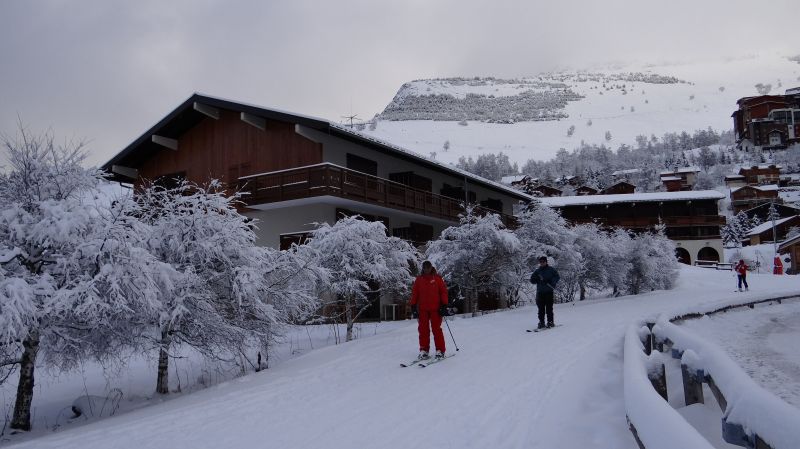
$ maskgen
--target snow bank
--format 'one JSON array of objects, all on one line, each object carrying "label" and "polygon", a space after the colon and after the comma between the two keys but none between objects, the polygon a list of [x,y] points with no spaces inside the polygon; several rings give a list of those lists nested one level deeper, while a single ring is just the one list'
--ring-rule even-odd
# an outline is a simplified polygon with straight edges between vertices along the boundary
[{"label": "snow bank", "polygon": [[[690,311],[682,311],[673,315],[665,314],[660,317],[654,330],[661,340],[668,339],[673,343],[673,348],[689,354],[690,364],[697,368],[702,368],[706,374],[711,377],[727,401],[727,406],[724,412],[724,419],[728,422],[742,425],[751,439],[757,435],[774,449],[784,449],[796,448],[800,438],[800,411],[759,386],[719,347],[700,338],[671,322],[674,317],[690,314],[703,314],[729,307],[754,302],[752,298],[748,301],[726,301],[718,303],[692,307]],[[626,405],[628,384],[627,371],[626,366]],[[626,364],[628,357],[628,351],[626,345]],[[629,413],[637,411],[629,409]],[[651,390],[652,395],[657,395]]]},{"label": "snow bank", "polygon": [[640,325],[630,325],[626,333],[624,347],[624,392],[626,413],[631,424],[636,430],[638,437],[647,449],[713,449],[712,445],[706,440],[674,409],[655,391],[648,377],[648,368],[651,359],[662,357],[657,351],[648,357],[644,352],[644,348],[639,337]]}]

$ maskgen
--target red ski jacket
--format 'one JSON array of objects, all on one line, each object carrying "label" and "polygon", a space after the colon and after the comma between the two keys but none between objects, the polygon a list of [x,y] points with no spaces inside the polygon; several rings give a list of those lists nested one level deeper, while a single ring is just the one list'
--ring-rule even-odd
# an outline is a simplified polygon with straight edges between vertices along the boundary
[{"label": "red ski jacket", "polygon": [[734,269],[740,275],[746,275],[747,273],[748,266],[744,263],[737,263]]},{"label": "red ski jacket", "polygon": [[434,311],[438,310],[440,306],[448,304],[448,295],[446,286],[442,278],[436,274],[423,275],[417,277],[412,288],[411,305],[418,305],[418,310]]}]

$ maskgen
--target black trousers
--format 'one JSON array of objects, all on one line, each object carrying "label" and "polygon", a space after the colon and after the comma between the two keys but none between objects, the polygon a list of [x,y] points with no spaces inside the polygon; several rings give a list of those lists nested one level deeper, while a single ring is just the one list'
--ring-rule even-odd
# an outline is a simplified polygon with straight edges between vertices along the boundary
[{"label": "black trousers", "polygon": [[537,292],[536,298],[536,302],[538,310],[538,316],[539,322],[544,322],[545,315],[547,316],[547,320],[550,324],[554,322],[553,308],[554,302],[553,292]]}]

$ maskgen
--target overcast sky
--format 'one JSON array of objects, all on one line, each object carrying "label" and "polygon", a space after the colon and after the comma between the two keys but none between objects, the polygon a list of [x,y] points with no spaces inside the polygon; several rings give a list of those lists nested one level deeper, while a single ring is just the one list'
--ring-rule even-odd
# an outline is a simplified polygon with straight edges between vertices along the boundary
[{"label": "overcast sky", "polygon": [[353,112],[366,119],[381,111],[404,82],[414,79],[451,76],[524,76],[560,68],[586,68],[605,63],[683,61],[712,56],[732,56],[756,53],[761,49],[800,53],[796,40],[797,0],[751,1],[729,0],[565,0],[536,1],[414,0],[222,1],[0,0],[0,131],[13,134],[18,116],[33,129],[52,128],[58,136],[90,139],[90,163],[98,164],[106,161],[195,91],[337,121]]}]

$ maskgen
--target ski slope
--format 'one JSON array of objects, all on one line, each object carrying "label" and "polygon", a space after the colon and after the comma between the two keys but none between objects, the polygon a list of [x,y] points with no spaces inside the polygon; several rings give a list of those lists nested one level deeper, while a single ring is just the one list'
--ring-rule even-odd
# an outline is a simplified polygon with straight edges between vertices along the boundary
[{"label": "ski slope", "polygon": [[[676,77],[686,83],[668,84],[653,84],[642,82],[629,82],[566,81],[568,87],[585,98],[578,101],[570,101],[563,110],[569,117],[558,120],[521,122],[504,124],[469,121],[466,127],[455,121],[413,120],[392,121],[380,120],[374,130],[364,129],[365,133],[428,156],[434,153],[437,160],[455,164],[460,157],[476,157],[481,154],[502,152],[521,165],[529,159],[550,160],[562,147],[570,151],[582,144],[603,144],[615,150],[622,144],[635,145],[636,135],[661,137],[668,132],[689,132],[710,127],[718,131],[732,130],[733,124],[731,116],[739,98],[758,95],[755,84],[771,84],[770,94],[783,94],[787,88],[800,86],[800,65],[779,54],[765,53],[733,59],[725,59],[711,56],[700,61],[681,63],[636,64],[589,71],[609,75],[632,72]],[[520,91],[515,83],[473,87],[444,84],[431,80],[417,80],[401,88],[399,96],[408,91],[409,95],[447,94],[459,97],[469,93],[500,96],[517,95]],[[561,73],[540,74],[547,81],[557,80]],[[626,85],[625,89],[605,90],[604,85]],[[571,126],[575,126],[573,135],[566,133]],[[449,149],[444,148],[444,142],[449,142]],[[583,72],[564,72],[568,74],[579,74]],[[606,132],[610,133],[610,140],[606,140]]]},{"label": "ski slope", "polygon": [[[727,299],[734,295],[754,298],[800,292],[797,276],[751,275],[749,293],[734,293],[734,277],[728,272],[682,267],[676,289],[623,298],[595,300],[555,307],[556,322],[564,325],[541,333],[525,333],[535,322],[535,308],[528,307],[471,318],[456,317],[449,323],[460,349],[456,356],[428,368],[400,368],[398,364],[416,355],[416,322],[344,344],[318,349],[269,369],[159,404],[23,442],[14,448],[175,448],[267,447],[284,448],[420,448],[637,448],[627,426],[623,401],[622,354],[624,333],[629,324],[674,309]],[[445,329],[449,353],[455,349]],[[707,423],[719,426],[719,419],[705,419]]]}]

